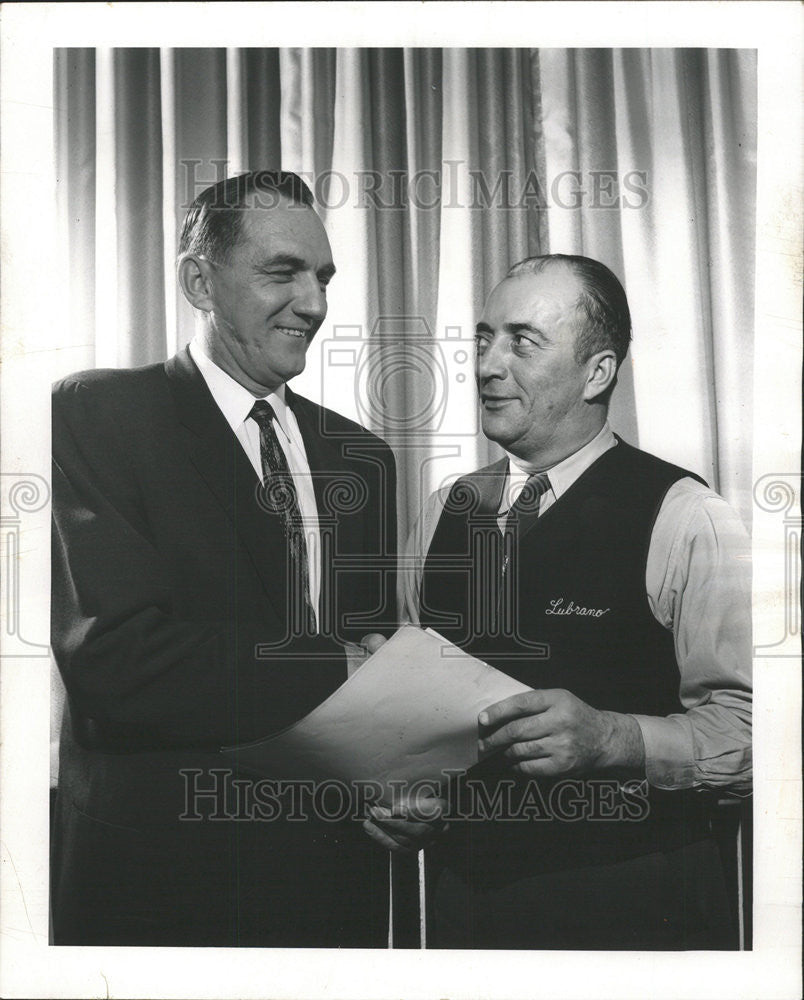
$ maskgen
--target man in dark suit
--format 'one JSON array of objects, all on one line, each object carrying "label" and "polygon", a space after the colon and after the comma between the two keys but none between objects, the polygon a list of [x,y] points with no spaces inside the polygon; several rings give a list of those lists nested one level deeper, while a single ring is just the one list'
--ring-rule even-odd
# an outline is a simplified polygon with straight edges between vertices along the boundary
[{"label": "man in dark suit", "polygon": [[476,370],[484,433],[505,449],[506,457],[430,497],[413,537],[414,565],[405,589],[408,616],[534,689],[488,707],[478,718],[480,765],[453,789],[448,830],[419,816],[392,817],[378,807],[366,828],[390,849],[412,848],[434,837],[431,852],[432,944],[437,947],[636,949],[720,948],[733,946],[721,864],[709,827],[710,793],[730,789],[745,795],[751,783],[750,547],[737,515],[697,476],[630,446],[613,434],[607,420],[609,400],[630,341],[630,314],[624,291],[616,277],[600,261],[558,254],[521,261],[492,292],[477,326]]},{"label": "man in dark suit", "polygon": [[300,718],[342,683],[365,635],[394,629],[395,473],[392,453],[380,439],[356,424],[292,392],[285,384],[304,369],[306,352],[327,311],[326,288],[335,270],[328,240],[305,184],[293,174],[260,172],[230,179],[202,192],[187,212],[180,243],[178,280],[198,319],[194,342],[168,362],[139,369],[78,373],[56,384],[53,399],[53,513],[52,645],[67,690],[52,857],[52,900],[55,944],[326,946],[383,946],[387,938],[386,858],[347,815],[332,823],[315,818],[315,804],[286,795],[277,808],[219,754],[221,748],[260,738]]}]

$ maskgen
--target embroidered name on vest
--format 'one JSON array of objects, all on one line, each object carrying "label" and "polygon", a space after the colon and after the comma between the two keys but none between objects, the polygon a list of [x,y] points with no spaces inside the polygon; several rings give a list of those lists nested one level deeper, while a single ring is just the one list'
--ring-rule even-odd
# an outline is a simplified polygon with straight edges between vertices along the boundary
[{"label": "embroidered name on vest", "polygon": [[562,597],[550,601],[549,606],[544,613],[548,615],[578,615],[599,618],[609,612],[611,608],[601,609],[587,608],[577,605],[572,600],[564,607],[564,598]]}]

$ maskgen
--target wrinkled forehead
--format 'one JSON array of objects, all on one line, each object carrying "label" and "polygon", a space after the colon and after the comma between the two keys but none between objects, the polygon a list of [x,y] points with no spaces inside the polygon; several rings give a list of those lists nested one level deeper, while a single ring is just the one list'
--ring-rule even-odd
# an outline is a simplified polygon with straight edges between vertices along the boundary
[{"label": "wrinkled forehead", "polygon": [[293,201],[281,193],[275,191],[259,192],[249,192],[242,209],[241,245],[248,253],[283,252],[300,254],[303,250],[305,257],[309,256],[312,262],[320,265],[331,259],[330,244],[322,222],[313,208],[302,203]]},{"label": "wrinkled forehead", "polygon": [[583,287],[578,278],[564,264],[549,264],[543,271],[535,273],[524,273],[503,279],[490,293],[483,311],[483,320],[493,326],[499,326],[508,323],[556,324],[574,320]]}]

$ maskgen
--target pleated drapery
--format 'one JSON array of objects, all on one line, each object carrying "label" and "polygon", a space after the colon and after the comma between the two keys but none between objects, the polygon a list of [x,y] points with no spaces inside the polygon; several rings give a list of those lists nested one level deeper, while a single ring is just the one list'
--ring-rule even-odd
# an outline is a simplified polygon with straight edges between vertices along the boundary
[{"label": "pleated drapery", "polygon": [[128,366],[160,361],[190,340],[193,316],[176,289],[174,262],[178,227],[188,204],[208,183],[245,169],[282,168],[300,172],[315,190],[339,271],[331,286],[329,316],[310,352],[307,371],[293,384],[299,391],[362,421],[385,436],[396,450],[400,474],[400,532],[404,537],[427,491],[499,454],[479,433],[472,375],[471,331],[486,294],[516,259],[543,252],[581,253],[601,259],[624,281],[633,313],[634,341],[612,402],[612,425],[629,441],[701,473],[750,520],[756,102],[756,59],[750,50],[550,49],[57,49],[54,68],[59,212],[68,303],[63,356],[64,372],[95,366]]}]

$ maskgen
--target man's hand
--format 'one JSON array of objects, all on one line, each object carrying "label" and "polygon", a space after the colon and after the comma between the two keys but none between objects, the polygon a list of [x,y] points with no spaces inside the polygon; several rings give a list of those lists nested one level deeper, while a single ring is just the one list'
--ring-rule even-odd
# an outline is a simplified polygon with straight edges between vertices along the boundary
[{"label": "man's hand", "polygon": [[384,636],[378,633],[370,633],[363,637],[360,644],[348,643],[344,645],[347,661],[347,676],[351,677],[373,653],[377,651],[387,640]]},{"label": "man's hand", "polygon": [[365,647],[368,651],[368,655],[371,655],[378,651],[380,648],[387,640],[382,634],[376,633],[371,633],[364,636],[361,641],[361,645]]},{"label": "man's hand", "polygon": [[419,798],[416,803],[395,807],[394,811],[382,806],[374,806],[370,808],[370,818],[365,820],[363,826],[369,836],[382,846],[393,852],[408,852],[421,850],[434,840],[447,829],[448,824],[442,818],[447,808],[447,802],[439,797]]},{"label": "man's hand", "polygon": [[639,725],[632,716],[596,710],[566,690],[551,689],[525,692],[500,701],[481,712],[478,718],[482,737],[479,744],[482,755],[501,750],[516,771],[530,776],[549,777],[565,774],[582,774],[599,771],[628,771],[630,776],[644,776],[644,746]]}]

